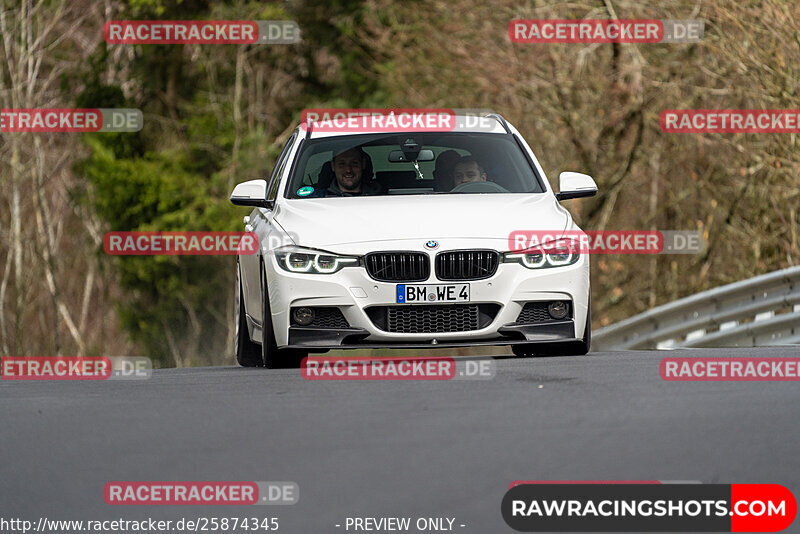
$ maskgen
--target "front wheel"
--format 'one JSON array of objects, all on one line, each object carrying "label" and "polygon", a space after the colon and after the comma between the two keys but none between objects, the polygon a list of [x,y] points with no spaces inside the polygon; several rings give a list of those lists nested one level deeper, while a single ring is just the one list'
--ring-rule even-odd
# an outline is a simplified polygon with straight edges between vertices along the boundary
[{"label": "front wheel", "polygon": [[287,368],[299,368],[303,358],[307,356],[306,352],[299,351],[292,349],[279,349],[276,342],[272,320],[267,280],[264,266],[262,264],[261,271],[262,298],[263,302],[262,309],[262,338],[261,353],[265,367],[270,369]]}]

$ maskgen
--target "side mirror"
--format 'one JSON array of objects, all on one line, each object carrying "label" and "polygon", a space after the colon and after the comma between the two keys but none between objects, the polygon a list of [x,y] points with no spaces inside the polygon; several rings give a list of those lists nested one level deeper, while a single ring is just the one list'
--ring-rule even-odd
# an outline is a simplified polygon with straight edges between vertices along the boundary
[{"label": "side mirror", "polygon": [[560,192],[555,195],[558,201],[570,199],[594,196],[597,192],[597,185],[591,176],[585,174],[573,172],[562,172],[559,176],[559,186]]},{"label": "side mirror", "polygon": [[274,201],[266,199],[266,192],[267,184],[266,180],[260,179],[239,183],[234,189],[230,197],[230,201],[235,205],[246,206],[261,207],[271,209],[274,207]]}]

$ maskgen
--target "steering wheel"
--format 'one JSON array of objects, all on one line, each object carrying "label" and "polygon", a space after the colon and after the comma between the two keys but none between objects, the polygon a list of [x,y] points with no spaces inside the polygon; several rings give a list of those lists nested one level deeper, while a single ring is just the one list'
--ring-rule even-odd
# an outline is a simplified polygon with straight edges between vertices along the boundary
[{"label": "steering wheel", "polygon": [[509,193],[509,191],[494,182],[488,181],[480,181],[478,182],[464,182],[454,187],[450,192],[453,193]]}]

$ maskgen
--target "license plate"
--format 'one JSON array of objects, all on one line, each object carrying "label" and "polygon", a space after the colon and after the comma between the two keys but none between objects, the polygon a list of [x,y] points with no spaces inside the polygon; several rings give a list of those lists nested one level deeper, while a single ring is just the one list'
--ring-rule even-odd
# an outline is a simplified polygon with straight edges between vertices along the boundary
[{"label": "license plate", "polygon": [[396,302],[400,304],[419,303],[464,302],[470,302],[469,284],[430,285],[414,284],[398,284],[396,287]]}]

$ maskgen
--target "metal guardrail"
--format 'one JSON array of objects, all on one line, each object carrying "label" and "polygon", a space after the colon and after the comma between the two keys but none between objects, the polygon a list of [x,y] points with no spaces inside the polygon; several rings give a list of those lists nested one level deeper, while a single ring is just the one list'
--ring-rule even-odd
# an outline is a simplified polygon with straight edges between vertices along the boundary
[{"label": "metal guardrail", "polygon": [[723,347],[779,345],[800,343],[800,265],[742,281],[722,286],[664,305],[591,333],[593,350],[660,349],[691,347]]}]

